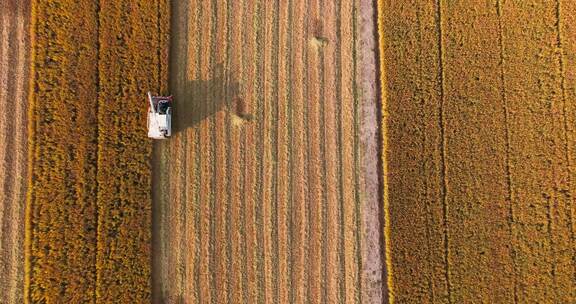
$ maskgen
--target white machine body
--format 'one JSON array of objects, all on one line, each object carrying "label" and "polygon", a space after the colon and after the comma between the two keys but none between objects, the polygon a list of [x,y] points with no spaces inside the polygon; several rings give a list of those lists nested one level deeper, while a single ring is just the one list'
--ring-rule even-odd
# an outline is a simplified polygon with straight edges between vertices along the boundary
[{"label": "white machine body", "polygon": [[172,103],[172,96],[154,96],[148,91],[148,98],[149,102],[148,111],[148,137],[155,139],[165,139],[171,136],[172,132],[171,127]]}]

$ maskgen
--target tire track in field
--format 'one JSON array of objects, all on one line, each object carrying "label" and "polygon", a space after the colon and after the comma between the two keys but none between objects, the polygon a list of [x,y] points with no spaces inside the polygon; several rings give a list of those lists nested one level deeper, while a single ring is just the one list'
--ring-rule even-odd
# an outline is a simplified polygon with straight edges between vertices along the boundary
[{"label": "tire track in field", "polygon": [[[518,300],[522,302],[527,300],[541,302],[549,301],[572,302],[576,299],[574,278],[573,241],[571,237],[570,211],[571,207],[569,160],[567,156],[563,93],[562,56],[559,32],[562,22],[559,18],[558,3],[530,1],[525,6],[515,2],[503,4],[502,11],[504,46],[507,60],[505,68],[506,88],[511,114],[511,173],[514,179],[514,206],[517,227],[515,236],[518,260]],[[522,19],[531,21],[526,24]],[[531,285],[538,282],[538,287]],[[533,32],[540,33],[534,37]]]},{"label": "tire track in field", "polygon": [[[176,136],[162,144],[161,153],[173,162],[169,164],[155,164],[155,176],[165,180],[158,184],[174,184],[174,190],[198,195],[170,196],[156,202],[160,209],[176,217],[162,217],[169,221],[178,219],[184,211],[188,219],[177,224],[187,226],[174,230],[157,228],[166,244],[158,249],[182,252],[181,259],[166,259],[165,253],[155,251],[156,269],[175,268],[175,276],[162,277],[161,287],[155,287],[155,303],[165,299],[197,303],[204,302],[306,303],[311,301],[321,303],[370,301],[373,293],[381,291],[379,265],[364,268],[363,260],[378,259],[380,252],[373,256],[363,254],[375,237],[366,223],[374,211],[363,206],[374,201],[370,168],[364,170],[375,158],[375,130],[360,125],[377,123],[375,97],[363,91],[370,88],[369,77],[375,77],[375,70],[359,71],[365,63],[374,65],[374,50],[359,55],[362,46],[373,38],[373,8],[362,1],[351,0],[332,2],[320,0],[266,1],[207,1],[200,7],[192,0],[175,4],[174,10],[182,10],[187,17],[186,26],[192,25],[184,39],[180,33],[184,20],[174,18],[172,76],[179,80],[174,81]],[[180,153],[197,156],[193,166],[176,156]],[[167,175],[163,172],[187,172],[185,177]],[[186,59],[178,54],[183,51],[198,60]],[[371,291],[363,291],[361,286],[371,286]],[[180,146],[181,152],[170,150]]]},{"label": "tire track in field", "polygon": [[3,275],[3,281],[0,285],[0,298],[7,303],[19,303],[23,301],[24,262],[23,258],[24,226],[24,207],[26,194],[28,165],[27,161],[28,129],[27,131],[29,56],[29,45],[30,5],[29,1],[12,1],[2,3],[0,21],[0,55],[1,61],[0,85],[3,89],[0,95],[0,103],[4,112],[0,117],[0,125],[3,130],[0,140],[0,186],[3,190],[0,199],[0,271]]},{"label": "tire track in field", "polygon": [[[509,194],[506,167],[506,121],[504,101],[501,94],[501,84],[498,15],[495,7],[478,3],[472,11],[468,5],[442,4],[444,55],[444,95],[445,149],[447,222],[450,233],[448,264],[450,272],[451,301],[458,303],[468,301],[513,302],[514,276],[510,244],[513,240],[509,228]],[[467,29],[481,27],[487,29],[480,34]],[[495,47],[486,48],[487,44]]]},{"label": "tire track in field", "polygon": [[[570,2],[564,3],[559,0],[557,0],[556,12],[557,22],[557,38],[558,56],[560,71],[562,95],[563,112],[566,167],[568,175],[567,178],[567,188],[566,192],[568,205],[565,211],[570,232],[570,237],[569,244],[572,248],[572,272],[570,276],[576,281],[576,235],[574,229],[574,216],[573,212],[574,208],[574,187],[573,164],[572,155],[574,155],[571,147],[575,140],[570,138],[570,133],[573,129],[574,123],[573,109],[570,102],[570,98],[569,85],[574,83],[568,83],[572,79],[568,79],[566,70],[567,64],[566,53],[565,49],[570,50],[572,41],[570,37],[567,39],[564,33],[567,31],[572,35],[571,28],[566,29],[565,24],[570,23],[570,19],[566,20],[566,14],[572,19],[571,15],[564,12],[572,12],[576,6]],[[574,61],[569,61],[568,64],[574,64]],[[568,44],[568,49],[564,46]]]},{"label": "tire track in field", "polygon": [[389,258],[392,265],[388,280],[392,282],[391,298],[396,302],[448,303],[448,285],[445,267],[445,242],[442,195],[442,136],[440,123],[441,89],[440,75],[441,71],[437,3],[425,3],[414,1],[407,5],[402,5],[398,2],[388,2],[381,10],[382,35],[386,44],[381,58],[387,83],[383,84],[387,96],[384,123],[387,129],[386,174],[388,178],[388,195],[390,230],[387,240],[392,254]]}]

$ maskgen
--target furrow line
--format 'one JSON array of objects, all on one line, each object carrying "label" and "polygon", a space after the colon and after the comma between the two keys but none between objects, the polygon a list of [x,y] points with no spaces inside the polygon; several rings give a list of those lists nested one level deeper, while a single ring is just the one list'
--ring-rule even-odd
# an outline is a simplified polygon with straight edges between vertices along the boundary
[{"label": "furrow line", "polygon": [[216,154],[217,144],[215,139],[216,135],[216,110],[217,86],[213,80],[217,78],[217,66],[218,54],[221,49],[219,46],[219,34],[222,32],[218,30],[220,23],[220,19],[218,7],[219,0],[211,0],[210,3],[211,20],[209,34],[210,32],[210,44],[208,49],[209,57],[208,64],[204,77],[209,81],[207,84],[207,105],[206,114],[207,126],[205,126],[208,136],[202,139],[211,143],[206,149],[209,150],[210,166],[206,168],[209,177],[209,200],[206,202],[209,207],[209,237],[209,257],[208,267],[209,277],[210,303],[218,302],[221,298],[219,293],[220,289],[218,268],[219,260],[219,253],[217,250],[217,244],[220,243],[216,236],[217,223],[216,216],[216,185],[217,183],[216,174],[219,164]]},{"label": "furrow line", "polygon": [[[217,295],[216,302],[223,303],[231,291],[227,288],[229,279],[229,275],[227,267],[228,261],[231,257],[227,256],[226,244],[224,243],[227,238],[226,229],[227,224],[226,219],[227,210],[229,207],[229,202],[226,195],[229,171],[228,169],[229,165],[226,155],[229,147],[225,145],[227,139],[230,135],[225,132],[226,117],[226,113],[218,108],[216,108],[212,111],[214,116],[213,144],[216,150],[215,153],[214,173],[215,179],[215,207],[215,216],[212,220],[216,227],[215,240],[215,245],[217,260],[216,268],[211,271],[217,271],[217,283],[214,287],[217,291]],[[212,103],[215,107],[226,102],[225,98],[226,94],[226,81],[228,69],[227,62],[228,37],[230,30],[230,21],[228,18],[227,5],[226,1],[218,1],[217,12],[218,10],[218,18],[221,30],[217,31],[217,44],[215,70],[212,77],[214,81],[215,88],[213,89],[215,97]]]},{"label": "furrow line", "polygon": [[502,9],[501,0],[497,0],[497,9],[499,33],[500,63],[501,71],[500,69],[501,83],[501,94],[504,110],[506,157],[506,172],[507,194],[507,198],[509,206],[509,232],[512,239],[511,248],[512,260],[514,272],[513,279],[514,288],[513,291],[513,295],[514,303],[518,303],[518,286],[517,277],[518,269],[516,261],[517,258],[515,250],[515,237],[514,228],[515,224],[514,205],[512,189],[512,178],[510,166],[510,156],[511,152],[510,141],[509,119],[510,115],[508,105],[506,93],[505,68],[505,53],[503,33],[502,22],[502,17],[503,13]]},{"label": "furrow line", "polygon": [[290,262],[291,248],[289,245],[291,238],[290,203],[291,205],[291,175],[292,175],[290,158],[292,146],[291,142],[292,138],[291,113],[291,100],[290,96],[291,92],[291,52],[291,11],[293,7],[292,2],[289,0],[286,6],[277,6],[279,10],[278,21],[278,39],[279,43],[278,54],[278,82],[277,129],[276,144],[278,165],[276,174],[277,178],[276,192],[277,210],[277,252],[278,262],[276,288],[277,292],[276,299],[277,303],[285,303],[289,301],[291,293],[290,281],[291,275],[291,266]]},{"label": "furrow line", "polygon": [[[190,186],[189,188],[190,157],[189,138],[187,130],[182,130],[179,135],[181,139],[177,142],[181,144],[179,153],[181,160],[174,162],[179,165],[174,171],[178,172],[178,189],[180,193],[180,198],[175,200],[179,207],[177,220],[176,224],[177,226],[174,233],[177,238],[177,250],[181,252],[177,255],[178,259],[174,264],[174,268],[178,268],[177,275],[173,277],[176,282],[178,298],[186,298],[187,272],[190,247],[190,243],[188,238],[189,232],[188,214],[189,206],[189,198]],[[185,83],[178,83],[177,88],[183,87],[188,78],[188,72],[187,64],[189,59],[189,46],[187,46],[184,55],[185,57],[184,61],[186,65],[182,65],[183,71],[179,72],[184,75],[183,79],[177,79]],[[190,36],[190,30],[187,23],[183,34],[187,41]],[[186,20],[189,19],[189,6],[185,11]],[[169,264],[167,267],[171,267]]]},{"label": "furrow line", "polygon": [[302,276],[302,301],[306,302],[311,300],[309,278],[311,265],[310,258],[311,240],[310,242],[311,228],[311,210],[312,201],[311,197],[310,166],[310,121],[309,117],[310,109],[310,79],[308,71],[310,70],[309,61],[309,51],[308,44],[310,40],[310,14],[314,12],[311,8],[311,0],[301,0],[305,3],[303,11],[304,13],[303,20],[304,32],[302,38],[302,59],[301,59],[303,79],[302,88],[303,93],[302,104],[302,117],[304,129],[303,139],[301,148],[303,153],[302,157],[303,189],[303,196],[300,202],[301,206],[303,223],[302,224],[303,233],[302,238],[303,253]]},{"label": "furrow line", "polygon": [[256,172],[256,183],[254,192],[260,193],[255,198],[256,251],[256,265],[258,288],[258,303],[264,303],[268,293],[265,270],[265,244],[264,240],[265,228],[263,223],[263,219],[265,207],[262,205],[267,203],[264,197],[264,165],[265,154],[264,147],[265,135],[264,131],[265,125],[265,86],[263,78],[266,78],[266,73],[264,69],[263,61],[265,61],[264,50],[265,45],[268,49],[265,31],[265,20],[262,22],[262,15],[265,19],[265,4],[258,0],[256,3],[256,21],[254,25],[256,54],[255,61],[255,66],[256,76],[255,80],[256,88],[256,105],[258,129],[258,143],[255,148],[258,156],[258,169]]},{"label": "furrow line", "polygon": [[279,9],[275,6],[276,1],[263,3],[264,11],[264,24],[263,45],[270,45],[264,51],[263,65],[260,67],[263,78],[263,105],[261,110],[262,120],[261,135],[263,156],[260,169],[261,180],[261,211],[260,220],[262,235],[261,240],[263,244],[261,269],[263,273],[264,293],[262,300],[266,303],[273,303],[275,293],[274,274],[275,247],[273,242],[274,230],[274,205],[275,165],[274,153],[275,147],[275,141],[272,135],[275,133],[274,126],[274,105],[278,100],[274,95],[275,87],[277,63],[275,61],[278,52],[273,52],[278,47],[278,42],[275,36],[276,31],[275,24],[277,20],[276,14]]},{"label": "furrow line", "polygon": [[227,274],[226,287],[227,292],[226,297],[226,303],[232,303],[234,299],[239,299],[234,289],[233,282],[237,279],[233,262],[236,258],[233,254],[232,244],[235,240],[233,239],[231,225],[233,208],[234,204],[232,194],[232,187],[233,181],[232,177],[235,163],[232,159],[233,148],[232,139],[233,134],[231,128],[231,104],[234,92],[230,87],[234,84],[233,74],[235,70],[229,71],[233,67],[232,60],[232,46],[233,42],[232,37],[233,28],[235,25],[232,16],[233,1],[226,0],[226,18],[227,22],[226,39],[226,48],[223,80],[224,92],[224,103],[227,108],[223,118],[223,122],[226,136],[225,142],[226,172],[223,177],[227,179],[225,190],[225,198],[228,203],[225,216],[225,238],[222,240],[226,242],[226,272]]},{"label": "furrow line", "polygon": [[[188,252],[184,249],[186,246],[184,242],[186,216],[185,209],[186,202],[187,156],[185,151],[187,146],[187,140],[185,134],[177,134],[180,138],[170,146],[171,150],[170,161],[170,172],[171,173],[169,187],[172,200],[167,204],[171,204],[175,208],[167,208],[169,230],[171,234],[169,237],[176,250],[170,250],[167,274],[168,275],[166,279],[170,279],[175,290],[168,290],[165,297],[170,301],[177,291],[179,297],[183,289],[184,282],[185,264],[183,256]],[[182,34],[178,33],[174,36],[174,40],[184,44],[189,35],[187,27]],[[172,86],[180,89],[182,79],[180,78],[173,80],[176,84]],[[179,90],[175,90],[176,98],[180,97]],[[181,59],[182,53],[179,53],[177,58]],[[182,54],[187,57],[187,53]],[[180,19],[188,18],[187,16]]]},{"label": "furrow line", "polygon": [[[571,174],[572,166],[570,158],[571,153],[570,149],[568,132],[569,128],[567,113],[567,95],[566,74],[565,51],[563,46],[564,42],[562,31],[563,20],[562,19],[561,0],[556,0],[556,17],[557,21],[556,25],[557,29],[557,52],[559,52],[558,57],[560,72],[561,86],[563,121],[563,129],[564,145],[566,164],[566,170],[568,171],[567,182],[567,197],[569,201],[569,207],[571,210],[573,203],[572,185]],[[573,278],[576,282],[576,245],[576,233],[574,230],[574,217],[569,209],[568,219],[571,233],[570,238],[573,245],[572,248],[572,255]]]},{"label": "furrow line", "polygon": [[[5,89],[0,90],[0,105],[5,110],[0,116],[0,123],[5,130],[12,130],[14,121],[12,118],[14,115],[10,106],[9,102],[12,91],[10,84],[14,77],[9,77],[9,73],[8,60],[14,57],[14,51],[16,50],[8,45],[8,41],[14,41],[15,32],[9,29],[15,26],[11,23],[14,19],[13,14],[2,14],[3,19],[0,51],[2,55],[1,62],[2,71],[0,71],[0,86]],[[11,176],[7,174],[0,174],[0,183],[4,193],[0,199],[0,252],[4,252],[6,244],[5,236],[8,223],[6,216],[10,213],[12,192],[8,188],[11,184],[10,180]],[[10,172],[11,154],[7,152],[12,150],[12,137],[8,136],[9,132],[0,132],[0,164],[3,172]],[[6,274],[8,265],[5,265],[4,256],[0,262],[0,271]]]},{"label": "furrow line", "polygon": [[451,292],[453,288],[450,279],[450,261],[449,240],[448,217],[447,192],[447,179],[446,150],[445,121],[444,105],[445,99],[445,93],[444,75],[445,71],[444,66],[444,53],[442,21],[442,0],[437,0],[437,18],[439,58],[440,72],[439,76],[440,80],[440,98],[439,119],[439,123],[441,142],[441,164],[442,168],[441,173],[442,185],[441,183],[442,194],[443,214],[444,236],[444,245],[445,255],[444,257],[446,281],[448,285],[448,298],[449,304],[453,302]]},{"label": "furrow line", "polygon": [[294,195],[294,143],[294,110],[293,89],[294,79],[293,75],[294,51],[294,37],[292,29],[294,22],[294,4],[293,0],[288,0],[287,26],[286,24],[287,36],[286,69],[288,81],[286,94],[287,112],[288,120],[287,125],[287,140],[289,143],[287,148],[288,160],[288,187],[286,204],[287,236],[286,240],[287,244],[286,249],[287,250],[286,265],[288,274],[286,280],[288,290],[286,296],[290,303],[294,303],[293,260],[293,239],[294,223],[293,219]]},{"label": "furrow line", "polygon": [[[242,180],[240,189],[240,193],[242,193],[240,223],[240,231],[242,238],[242,252],[241,256],[242,264],[242,278],[243,302],[247,304],[250,292],[253,289],[249,282],[253,282],[253,278],[249,276],[248,269],[248,265],[249,261],[248,256],[248,225],[246,224],[247,212],[247,172],[248,170],[246,149],[248,145],[246,138],[248,134],[246,126],[243,126],[243,140],[241,140],[240,148],[242,164]],[[242,47],[240,52],[241,64],[240,78],[242,81],[242,95],[238,101],[238,106],[243,111],[249,111],[247,107],[247,99],[249,98],[246,87],[247,62],[249,61],[245,51],[249,46],[248,32],[245,26],[242,26]],[[248,0],[242,0],[242,11],[246,17],[240,19],[240,24],[245,24],[249,17],[253,15],[252,11],[248,9]]]},{"label": "furrow line", "polygon": [[[214,297],[214,278],[212,274],[213,256],[211,220],[212,183],[211,170],[213,167],[213,160],[211,157],[211,118],[205,115],[210,112],[210,106],[208,100],[201,103],[199,111],[202,120],[197,125],[199,136],[198,140],[200,144],[200,183],[201,187],[199,203],[201,207],[200,222],[199,230],[200,236],[200,254],[198,264],[200,290],[199,297],[200,303],[211,303],[216,300]],[[201,73],[199,79],[204,80],[209,79],[211,70],[212,56],[213,35],[215,26],[215,12],[212,7],[213,1],[202,1],[201,6],[201,25],[200,32],[202,32],[201,49],[206,51],[200,51],[201,59],[199,64],[201,68]],[[209,100],[211,100],[210,88],[209,84],[205,84],[200,87],[200,96],[204,96]]]},{"label": "furrow line", "polygon": [[[257,122],[253,121],[245,122],[244,120],[243,125],[247,134],[244,138],[245,150],[245,171],[244,175],[245,187],[243,190],[246,195],[245,200],[245,218],[244,218],[246,229],[246,257],[247,291],[248,299],[255,301],[259,296],[259,282],[257,262],[258,256],[258,242],[257,237],[255,212],[256,212],[258,179],[257,164],[258,159],[255,151],[258,147],[257,128]],[[252,116],[258,111],[257,88],[254,84],[257,82],[257,66],[255,61],[257,49],[257,44],[255,32],[257,22],[257,3],[252,2],[248,4],[248,10],[245,16],[250,16],[246,21],[246,60],[245,65],[247,74],[245,78],[244,88],[245,96],[243,107],[246,115]]]},{"label": "furrow line", "polygon": [[292,221],[293,239],[290,247],[294,249],[292,257],[293,268],[292,273],[292,281],[293,299],[289,302],[294,303],[303,303],[306,299],[306,262],[306,232],[307,218],[306,205],[307,201],[306,197],[308,192],[306,178],[306,157],[305,153],[306,149],[306,125],[305,104],[306,100],[305,83],[305,66],[304,55],[306,51],[306,43],[305,34],[307,7],[307,0],[303,1],[296,1],[295,15],[293,37],[293,42],[294,49],[292,65],[293,71],[294,96],[293,115],[294,132],[292,168],[294,176],[294,182],[292,190]]},{"label": "furrow line", "polygon": [[[186,140],[187,153],[187,163],[191,163],[191,168],[187,166],[187,179],[191,182],[190,186],[186,182],[187,196],[191,198],[191,204],[187,204],[185,215],[190,221],[185,230],[185,242],[182,250],[186,250],[184,282],[183,289],[178,291],[187,302],[200,303],[201,297],[199,270],[201,242],[199,233],[201,222],[200,218],[202,214],[201,197],[202,186],[200,180],[202,167],[201,160],[201,142],[199,128],[195,126],[188,128],[182,127],[182,137]],[[183,79],[184,98],[189,98],[191,105],[185,105],[189,107],[201,104],[203,100],[198,97],[197,92],[191,92],[193,82],[202,81],[202,71],[201,67],[203,46],[202,45],[204,31],[199,31],[204,12],[202,5],[199,5],[197,0],[193,0],[184,3],[187,13],[184,21],[186,28],[186,40],[182,42],[182,47],[187,49],[185,71]],[[191,119],[196,123],[202,118],[197,111],[192,111]]]},{"label": "furrow line", "polygon": [[320,214],[322,230],[320,232],[321,236],[320,241],[320,253],[321,274],[320,287],[322,292],[321,297],[321,303],[327,303],[330,286],[328,286],[328,256],[328,238],[327,236],[329,232],[327,215],[328,203],[328,194],[329,190],[327,185],[328,175],[328,171],[327,167],[328,157],[326,149],[328,138],[332,138],[332,134],[328,134],[327,129],[326,109],[327,105],[326,94],[326,78],[325,49],[330,41],[325,37],[326,31],[333,32],[332,28],[324,26],[324,22],[328,23],[329,17],[325,16],[332,12],[325,10],[326,6],[325,0],[320,0],[319,7],[320,21],[322,25],[316,38],[320,38],[321,46],[319,49],[319,56],[318,60],[320,67],[319,75],[320,79],[319,86],[320,84],[320,112],[319,123],[323,126],[320,130],[320,138],[316,139],[320,147],[320,156],[322,157],[321,170],[321,186],[323,191],[320,199],[321,209]]},{"label": "furrow line", "polygon": [[[190,135],[193,139],[195,155],[194,156],[194,163],[195,189],[193,214],[194,222],[193,255],[191,262],[191,277],[193,276],[195,280],[191,280],[193,292],[192,303],[201,303],[202,297],[204,293],[202,282],[203,277],[202,272],[203,268],[200,264],[204,261],[201,259],[203,244],[203,238],[201,234],[202,228],[204,224],[202,216],[204,215],[203,208],[203,194],[204,189],[202,175],[203,177],[202,146],[200,127],[196,125],[193,129]],[[195,72],[194,77],[189,78],[200,82],[203,78],[202,71],[202,64],[204,60],[202,50],[205,49],[203,45],[205,30],[194,30],[202,28],[204,15],[204,5],[198,4],[198,0],[194,0],[188,7],[190,11],[196,6],[194,18],[196,20],[195,27],[189,33],[196,32],[198,36],[196,37],[194,48],[196,57],[193,62]],[[200,121],[201,117],[199,111],[194,111],[193,114],[195,121]],[[194,104],[199,104],[201,103],[196,94],[192,92]],[[202,87],[198,89],[202,94]],[[199,126],[202,123],[198,122]]]},{"label": "furrow line", "polygon": [[323,113],[322,120],[325,126],[323,130],[323,150],[322,155],[326,155],[323,162],[323,173],[325,177],[324,186],[325,192],[323,200],[323,254],[323,274],[324,278],[323,287],[323,303],[339,303],[339,280],[340,276],[339,261],[339,230],[340,208],[339,204],[341,200],[339,188],[338,140],[337,109],[340,99],[336,97],[339,93],[337,81],[338,66],[337,50],[339,43],[337,36],[338,30],[337,25],[337,1],[322,1],[321,7],[325,7],[326,22],[325,41],[320,62],[323,67],[321,76]]},{"label": "furrow line", "polygon": [[[181,255],[185,254],[182,233],[184,218],[184,196],[185,170],[181,167],[185,166],[186,159],[182,156],[184,149],[184,139],[182,138],[170,145],[170,161],[169,165],[170,179],[169,186],[170,200],[168,204],[172,204],[175,208],[167,208],[166,216],[167,220],[168,230],[171,234],[167,236],[169,243],[174,244],[175,250],[168,250],[168,262],[166,266],[167,280],[170,279],[173,283],[169,285],[175,289],[170,288],[164,291],[163,300],[172,298],[174,292],[182,290],[182,276],[184,263]],[[183,34],[178,33],[173,39],[178,43],[183,43],[188,34],[186,29]],[[179,84],[181,78],[172,80],[178,84],[172,86],[177,88],[181,86]],[[175,90],[176,98],[180,95],[178,90]],[[177,20],[184,19],[179,16]],[[178,59],[183,55],[178,54]],[[169,245],[166,249],[173,247]]]},{"label": "furrow line", "polygon": [[280,0],[274,1],[274,22],[272,31],[274,48],[272,58],[273,73],[272,106],[271,114],[273,124],[270,136],[272,142],[272,146],[270,151],[272,158],[272,173],[270,173],[273,179],[271,185],[272,189],[272,193],[270,198],[271,202],[271,218],[270,223],[272,231],[271,232],[270,241],[272,246],[270,254],[273,257],[269,272],[272,277],[271,288],[273,289],[272,302],[279,303],[278,295],[279,257],[279,248],[278,239],[278,229],[279,223],[277,209],[278,211],[278,201],[279,149],[278,147],[279,141],[277,136],[279,127],[279,107],[280,97],[279,88],[280,76],[279,67],[280,45]]},{"label": "furrow line", "polygon": [[244,283],[245,279],[243,245],[244,244],[243,237],[244,233],[242,211],[243,207],[242,192],[242,173],[246,169],[240,164],[243,159],[241,149],[243,133],[241,127],[235,123],[237,118],[238,104],[242,101],[241,97],[237,95],[238,83],[234,82],[236,78],[243,79],[243,49],[242,42],[243,7],[244,2],[232,1],[228,1],[232,6],[229,11],[233,19],[232,24],[232,40],[229,44],[230,51],[237,50],[239,55],[235,58],[230,55],[228,59],[230,62],[230,72],[231,81],[228,82],[230,98],[228,101],[228,119],[227,126],[230,144],[228,149],[230,164],[237,167],[231,168],[229,185],[230,201],[230,220],[227,222],[229,226],[233,224],[240,227],[229,228],[232,234],[230,237],[232,244],[230,257],[234,257],[231,261],[231,270],[229,282],[233,283],[229,290],[234,291],[229,294],[231,304],[233,299],[246,301]]},{"label": "furrow line", "polygon": [[344,95],[343,88],[343,70],[342,72],[343,60],[342,51],[343,47],[342,38],[343,34],[342,25],[342,0],[337,0],[336,5],[337,14],[336,17],[337,45],[335,49],[336,67],[336,101],[335,117],[337,132],[338,175],[339,195],[339,220],[338,225],[340,229],[336,247],[339,253],[338,274],[338,287],[340,291],[337,301],[340,303],[346,302],[346,268],[345,235],[345,198],[344,194],[345,190],[344,186],[343,143],[343,126],[342,115],[343,117],[342,96]]},{"label": "furrow line", "polygon": [[[575,143],[575,130],[573,127],[568,129],[568,146],[570,150],[568,154],[569,158],[568,162],[570,165],[568,171],[570,175],[571,184],[569,190],[570,198],[567,212],[569,221],[571,237],[571,245],[574,250],[572,254],[572,263],[576,264],[576,205],[572,196],[575,191],[576,168],[574,167],[576,154],[574,152],[573,147]],[[561,13],[561,35],[563,44],[562,50],[562,54],[573,54],[576,50],[576,29],[573,24],[576,24],[576,15]],[[576,84],[576,69],[566,67],[574,67],[576,64],[576,58],[568,56],[564,56],[564,62],[565,66],[564,71],[565,84],[567,88],[572,87]],[[576,125],[574,103],[566,102],[567,112],[566,117],[568,126],[572,126]],[[562,8],[561,12],[572,12],[576,10],[576,3],[572,1],[561,1]],[[576,96],[576,89],[569,90],[566,91],[566,101],[575,100]],[[576,270],[572,280],[576,283]]]},{"label": "furrow line", "polygon": [[360,233],[362,226],[360,206],[361,202],[360,193],[360,162],[359,158],[360,156],[360,133],[359,129],[360,117],[359,109],[360,105],[358,86],[358,54],[357,50],[358,36],[358,8],[360,0],[355,0],[353,5],[352,16],[352,35],[353,39],[352,50],[352,72],[353,116],[354,159],[354,166],[353,164],[355,194],[354,215],[355,227],[354,232],[356,244],[355,261],[357,266],[356,283],[355,289],[357,290],[356,299],[356,303],[362,303],[362,273],[363,265],[361,247]]},{"label": "furrow line", "polygon": [[[178,289],[180,294],[185,294],[187,279],[187,265],[188,255],[190,251],[188,247],[190,245],[188,240],[189,224],[187,211],[189,210],[189,192],[190,178],[189,180],[190,164],[189,160],[190,156],[189,139],[187,132],[182,133],[182,161],[181,166],[182,170],[180,180],[183,181],[179,188],[182,193],[181,195],[182,199],[178,201],[180,206],[179,217],[179,223],[181,226],[177,231],[179,238],[179,247],[182,252],[179,256],[180,259],[177,265],[179,269],[178,274]],[[181,250],[185,248],[187,250]]]},{"label": "furrow line", "polygon": [[170,250],[173,254],[171,265],[169,273],[169,277],[174,283],[176,290],[181,291],[183,287],[183,274],[185,265],[183,255],[186,255],[184,240],[185,219],[186,215],[184,214],[186,202],[185,190],[187,185],[186,180],[186,176],[187,162],[185,154],[186,146],[186,139],[183,135],[182,138],[176,142],[174,146],[175,152],[172,156],[172,160],[178,165],[171,170],[173,173],[171,182],[172,188],[170,193],[174,193],[174,202],[178,204],[171,209],[169,219],[171,233],[173,233],[174,242],[178,250]]}]

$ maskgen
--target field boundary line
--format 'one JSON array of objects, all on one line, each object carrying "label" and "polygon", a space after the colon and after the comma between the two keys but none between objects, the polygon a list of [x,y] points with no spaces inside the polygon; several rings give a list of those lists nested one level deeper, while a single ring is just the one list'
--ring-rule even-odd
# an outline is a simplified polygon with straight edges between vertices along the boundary
[{"label": "field boundary line", "polygon": [[35,106],[34,99],[34,91],[36,79],[35,70],[36,48],[36,41],[35,37],[37,30],[37,0],[31,0],[30,7],[30,26],[29,33],[30,37],[29,41],[30,53],[29,69],[28,98],[28,174],[27,189],[25,209],[24,263],[24,304],[30,303],[30,295],[31,273],[32,266],[30,260],[31,254],[32,240],[31,205],[33,198],[33,194],[32,187],[34,182],[33,175],[33,171],[35,139],[35,120],[33,119]]},{"label": "field boundary line", "polygon": [[439,75],[440,83],[439,125],[441,136],[441,164],[442,168],[441,173],[442,183],[441,187],[442,191],[443,215],[444,235],[444,249],[445,275],[447,283],[448,302],[452,304],[452,297],[451,293],[452,287],[450,279],[450,270],[449,257],[450,253],[449,248],[448,206],[447,203],[447,180],[446,176],[447,172],[446,155],[445,115],[444,111],[445,95],[445,79],[444,56],[443,34],[442,21],[442,0],[437,0],[437,13],[436,20],[438,32],[438,44],[440,71]]},{"label": "field boundary line", "polygon": [[96,93],[95,114],[97,123],[96,128],[96,160],[94,167],[95,173],[96,174],[94,182],[95,182],[96,199],[94,211],[95,213],[95,240],[96,242],[95,247],[94,260],[93,264],[95,273],[94,288],[93,290],[94,294],[94,302],[98,303],[98,287],[101,274],[96,268],[98,264],[98,246],[100,237],[99,232],[100,227],[99,201],[98,197],[100,192],[100,186],[98,180],[99,165],[101,161],[101,144],[99,120],[100,94],[100,87],[101,81],[100,76],[101,58],[100,54],[101,46],[100,38],[101,40],[101,23],[100,19],[101,15],[101,0],[96,1],[96,58],[96,73],[95,77],[96,89]]},{"label": "field boundary line", "polygon": [[383,296],[388,299],[388,303],[394,303],[394,288],[392,258],[391,254],[392,252],[390,241],[391,237],[390,206],[388,182],[389,184],[388,171],[389,173],[387,152],[389,147],[388,138],[388,127],[387,123],[389,116],[387,105],[388,105],[387,79],[386,75],[385,54],[385,47],[386,43],[384,21],[385,0],[378,0],[377,16],[377,30],[379,49],[379,56],[376,56],[376,63],[379,67],[379,81],[380,87],[378,99],[380,100],[379,107],[380,130],[379,134],[380,138],[379,142],[381,146],[379,148],[380,156],[379,158],[380,162],[379,167],[381,171],[379,175],[382,183],[381,190],[382,212],[383,222],[383,241],[384,249],[383,260],[382,283],[386,282],[387,292],[383,293]]},{"label": "field boundary line", "polygon": [[[570,238],[573,245],[576,244],[576,240],[574,228],[574,220],[572,212],[573,200],[571,184],[572,184],[571,178],[572,174],[571,173],[572,167],[570,161],[570,146],[568,142],[568,134],[567,109],[566,105],[567,101],[566,86],[566,68],[564,56],[565,52],[563,48],[562,22],[561,13],[562,13],[560,0],[556,0],[556,16],[557,20],[556,24],[557,32],[557,51],[559,52],[558,56],[561,84],[561,90],[563,105],[563,126],[565,146],[565,155],[568,175],[567,179],[567,183],[569,207],[569,221],[571,234]],[[576,247],[572,246],[572,255],[573,277],[576,280]]]}]

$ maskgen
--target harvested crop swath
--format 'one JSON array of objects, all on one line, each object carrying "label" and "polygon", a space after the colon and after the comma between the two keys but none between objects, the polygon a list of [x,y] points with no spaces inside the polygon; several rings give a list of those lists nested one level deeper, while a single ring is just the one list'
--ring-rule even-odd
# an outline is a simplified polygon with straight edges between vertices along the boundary
[{"label": "harvested crop swath", "polygon": [[166,0],[157,1],[141,0],[137,1],[102,1],[100,8],[100,19],[99,40],[100,46],[99,61],[100,89],[98,97],[98,184],[99,188],[97,204],[98,214],[98,247],[96,263],[97,275],[96,296],[97,302],[138,303],[150,301],[151,287],[150,255],[151,229],[150,164],[151,144],[146,135],[146,101],[144,97],[147,90],[166,93],[168,5]]},{"label": "harvested crop swath", "polygon": [[[374,45],[373,8],[371,0],[353,1],[293,0],[289,1],[247,0],[187,0],[174,2],[171,89],[175,96],[175,135],[171,140],[160,143],[154,164],[155,239],[154,244],[154,301],[191,303],[226,302],[333,303],[378,302],[382,295],[379,241],[378,222],[371,221],[370,216],[378,217],[377,191],[376,164],[376,99],[373,93],[375,54],[369,45]],[[363,254],[373,248],[373,255]]]},{"label": "harvested crop swath", "polygon": [[574,5],[569,1],[548,2],[536,1],[497,1],[489,4],[484,1],[423,3],[414,0],[412,6],[395,1],[381,1],[382,71],[386,113],[385,159],[387,170],[387,217],[390,221],[386,233],[391,268],[388,278],[393,288],[392,296],[397,303],[474,302],[507,303],[511,302],[570,303],[575,301],[575,269],[573,153],[573,107],[569,101],[574,83],[573,71],[575,62],[567,56],[574,47],[570,22]]},{"label": "harvested crop swath", "polygon": [[33,61],[34,68],[30,115],[32,122],[30,127],[31,145],[31,177],[27,217],[27,255],[26,300],[33,302],[42,302],[50,299],[65,303],[91,302],[94,298],[96,245],[96,204],[97,120],[96,114],[97,84],[97,5],[96,1],[49,1],[39,0],[34,2],[36,25],[33,38],[35,42]]}]

